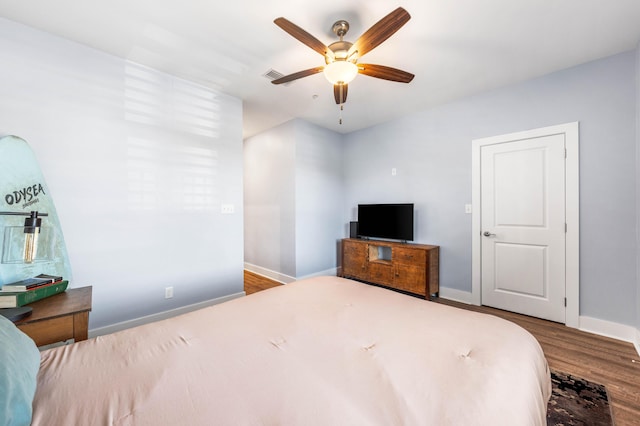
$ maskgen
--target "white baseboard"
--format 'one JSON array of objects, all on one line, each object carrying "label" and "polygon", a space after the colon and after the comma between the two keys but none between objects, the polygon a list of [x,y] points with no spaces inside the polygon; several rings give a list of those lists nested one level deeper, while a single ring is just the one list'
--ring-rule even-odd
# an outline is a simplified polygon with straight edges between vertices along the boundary
[{"label": "white baseboard", "polygon": [[149,323],[173,317],[182,314],[235,299],[246,295],[244,291],[242,292],[233,294],[181,307],[138,318],[121,322],[103,327],[93,329],[89,330],[89,338],[113,333],[119,331]]},{"label": "white baseboard", "polygon": [[298,280],[315,277],[322,276],[337,276],[338,270],[338,268],[332,268],[326,270],[303,276],[298,278]]},{"label": "white baseboard", "polygon": [[330,275],[331,276],[336,276],[338,271],[337,268],[333,268],[303,276],[299,277],[294,277],[271,270],[252,264],[245,262],[243,267],[248,271],[257,274],[284,284],[287,284],[299,280],[313,277]]},{"label": "white baseboard", "polygon": [[634,343],[637,338],[638,331],[634,327],[626,325],[589,317],[583,316],[579,316],[579,329],[583,331],[628,342]]},{"label": "white baseboard", "polygon": [[254,273],[276,281],[285,284],[290,283],[296,281],[295,277],[290,276],[274,271],[252,264],[245,262],[244,265],[244,269]]},{"label": "white baseboard", "polygon": [[633,342],[636,350],[640,357],[640,330],[636,329],[635,341]]},{"label": "white baseboard", "polygon": [[445,299],[463,303],[468,304],[472,304],[472,293],[470,292],[449,288],[444,287],[440,287],[439,292],[439,297]]}]

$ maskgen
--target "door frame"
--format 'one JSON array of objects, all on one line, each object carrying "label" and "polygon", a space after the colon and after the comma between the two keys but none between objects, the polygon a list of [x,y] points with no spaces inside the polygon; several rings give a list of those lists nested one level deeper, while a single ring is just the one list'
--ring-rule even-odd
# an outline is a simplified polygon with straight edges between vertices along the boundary
[{"label": "door frame", "polygon": [[511,142],[518,140],[561,134],[565,137],[566,158],[565,163],[565,212],[567,228],[566,237],[565,260],[566,309],[565,314],[565,325],[574,328],[579,328],[579,122],[573,122],[508,134],[472,140],[472,286],[471,303],[475,305],[481,305],[481,174],[480,155],[482,146]]}]

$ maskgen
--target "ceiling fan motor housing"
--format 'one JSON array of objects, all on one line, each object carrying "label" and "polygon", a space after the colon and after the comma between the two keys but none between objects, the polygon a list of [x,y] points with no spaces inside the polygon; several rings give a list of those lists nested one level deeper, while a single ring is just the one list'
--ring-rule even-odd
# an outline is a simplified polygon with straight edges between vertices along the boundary
[{"label": "ceiling fan motor housing", "polygon": [[[338,41],[333,43],[328,46],[330,50],[334,53],[335,60],[347,60],[351,61],[355,63],[357,56],[354,52],[350,57],[348,53],[353,44],[347,41]],[[325,57],[325,61],[327,64],[334,61],[327,55]]]}]

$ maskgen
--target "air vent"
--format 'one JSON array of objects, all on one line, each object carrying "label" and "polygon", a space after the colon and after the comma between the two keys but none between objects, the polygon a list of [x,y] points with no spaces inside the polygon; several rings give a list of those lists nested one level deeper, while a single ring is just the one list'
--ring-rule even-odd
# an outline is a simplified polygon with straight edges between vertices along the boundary
[{"label": "air vent", "polygon": [[[285,75],[273,69],[269,69],[268,71],[263,74],[263,76],[271,81],[273,81],[280,78],[284,76]],[[288,86],[293,82],[287,82],[289,83],[285,83],[281,84],[284,86]]]}]

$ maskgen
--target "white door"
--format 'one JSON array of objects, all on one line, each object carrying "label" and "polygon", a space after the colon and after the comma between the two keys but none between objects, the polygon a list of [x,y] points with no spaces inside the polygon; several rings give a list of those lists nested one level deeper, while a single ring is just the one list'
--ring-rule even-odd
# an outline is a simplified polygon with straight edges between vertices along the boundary
[{"label": "white door", "polygon": [[565,237],[566,233],[565,206],[565,134],[554,134],[485,145],[480,148],[481,242],[481,304],[559,322],[565,323]]}]

